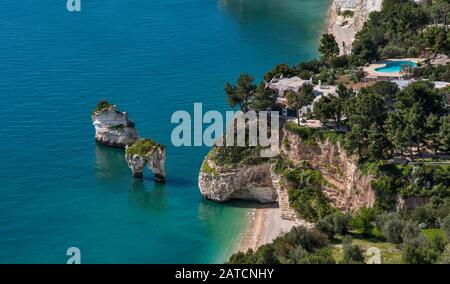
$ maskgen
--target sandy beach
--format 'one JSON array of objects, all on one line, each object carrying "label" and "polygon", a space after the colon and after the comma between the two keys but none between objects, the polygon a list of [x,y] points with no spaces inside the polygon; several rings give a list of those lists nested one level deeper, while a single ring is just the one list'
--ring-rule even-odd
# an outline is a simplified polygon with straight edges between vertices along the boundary
[{"label": "sandy beach", "polygon": [[264,244],[271,242],[281,234],[288,232],[296,223],[293,221],[285,220],[281,218],[281,210],[277,204],[270,206],[263,206],[251,209],[247,228],[242,237],[240,242],[235,251],[246,251],[249,249],[255,249]]}]

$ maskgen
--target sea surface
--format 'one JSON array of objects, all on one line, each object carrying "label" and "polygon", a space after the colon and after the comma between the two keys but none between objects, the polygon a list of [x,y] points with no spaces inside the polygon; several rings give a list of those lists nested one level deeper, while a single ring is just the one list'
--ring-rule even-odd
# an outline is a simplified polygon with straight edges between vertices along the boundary
[{"label": "sea surface", "polygon": [[[81,251],[81,263],[220,263],[226,260],[239,239],[248,219],[248,205],[243,202],[217,204],[201,199],[197,183],[199,169],[208,147],[175,148],[171,145],[170,134],[175,125],[170,123],[172,112],[179,110],[193,111],[193,103],[202,102],[204,110],[228,110],[223,88],[226,81],[234,81],[240,73],[247,72],[260,79],[264,73],[277,63],[294,64],[317,56],[317,48],[329,0],[81,0],[82,12],[68,13],[65,0],[0,1],[0,263],[63,263],[67,262],[66,249],[77,246]],[[140,135],[168,145],[167,184],[155,184],[151,173],[147,171],[144,179],[133,179],[124,159],[124,151],[95,145],[91,112],[101,98],[116,104],[134,120]]]}]

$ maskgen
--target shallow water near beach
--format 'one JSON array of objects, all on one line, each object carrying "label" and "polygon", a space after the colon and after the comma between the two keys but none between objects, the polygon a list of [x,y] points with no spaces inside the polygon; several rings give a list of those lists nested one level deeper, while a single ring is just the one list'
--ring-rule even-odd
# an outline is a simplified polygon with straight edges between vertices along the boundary
[{"label": "shallow water near beach", "polygon": [[[34,1],[7,1],[0,9],[0,116],[3,123],[0,147],[0,263],[66,263],[66,249],[73,246],[81,249],[81,263],[219,263],[225,261],[236,244],[246,224],[248,208],[244,202],[217,204],[202,199],[197,186],[198,172],[207,147],[175,148],[170,143],[172,113],[177,110],[193,111],[193,102],[202,102],[204,111],[213,110],[225,111],[227,107],[223,87],[226,81],[235,80],[240,73],[248,72],[259,78],[274,65],[282,62],[292,64],[315,57],[329,0],[220,0],[152,0],[148,1],[82,0],[82,12],[68,13],[65,0]],[[167,184],[156,184],[148,171],[144,179],[133,179],[123,157],[123,150],[96,146],[90,113],[101,98],[115,103],[135,121],[139,134],[168,145]]]}]

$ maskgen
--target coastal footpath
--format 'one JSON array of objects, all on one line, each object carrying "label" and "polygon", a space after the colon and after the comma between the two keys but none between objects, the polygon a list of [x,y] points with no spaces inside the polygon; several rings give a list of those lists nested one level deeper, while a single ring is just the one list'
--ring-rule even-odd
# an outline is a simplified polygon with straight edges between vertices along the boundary
[{"label": "coastal footpath", "polygon": [[352,48],[352,44],[355,38],[355,35],[360,31],[372,12],[381,10],[382,6],[382,0],[333,0],[330,6],[327,17],[326,32],[334,35],[339,46],[341,55],[350,53]]}]

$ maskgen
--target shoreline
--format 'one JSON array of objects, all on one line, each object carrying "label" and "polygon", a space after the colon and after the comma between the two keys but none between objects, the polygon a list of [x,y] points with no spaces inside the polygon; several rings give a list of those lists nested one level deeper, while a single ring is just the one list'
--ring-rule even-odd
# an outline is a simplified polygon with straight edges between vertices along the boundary
[{"label": "shoreline", "polygon": [[262,245],[269,243],[282,234],[289,232],[297,223],[294,221],[286,220],[281,218],[281,210],[278,206],[278,204],[271,204],[269,205],[263,205],[250,209],[246,228],[242,234],[239,241],[233,250],[233,254],[239,251],[245,252],[249,249],[255,250]]}]

